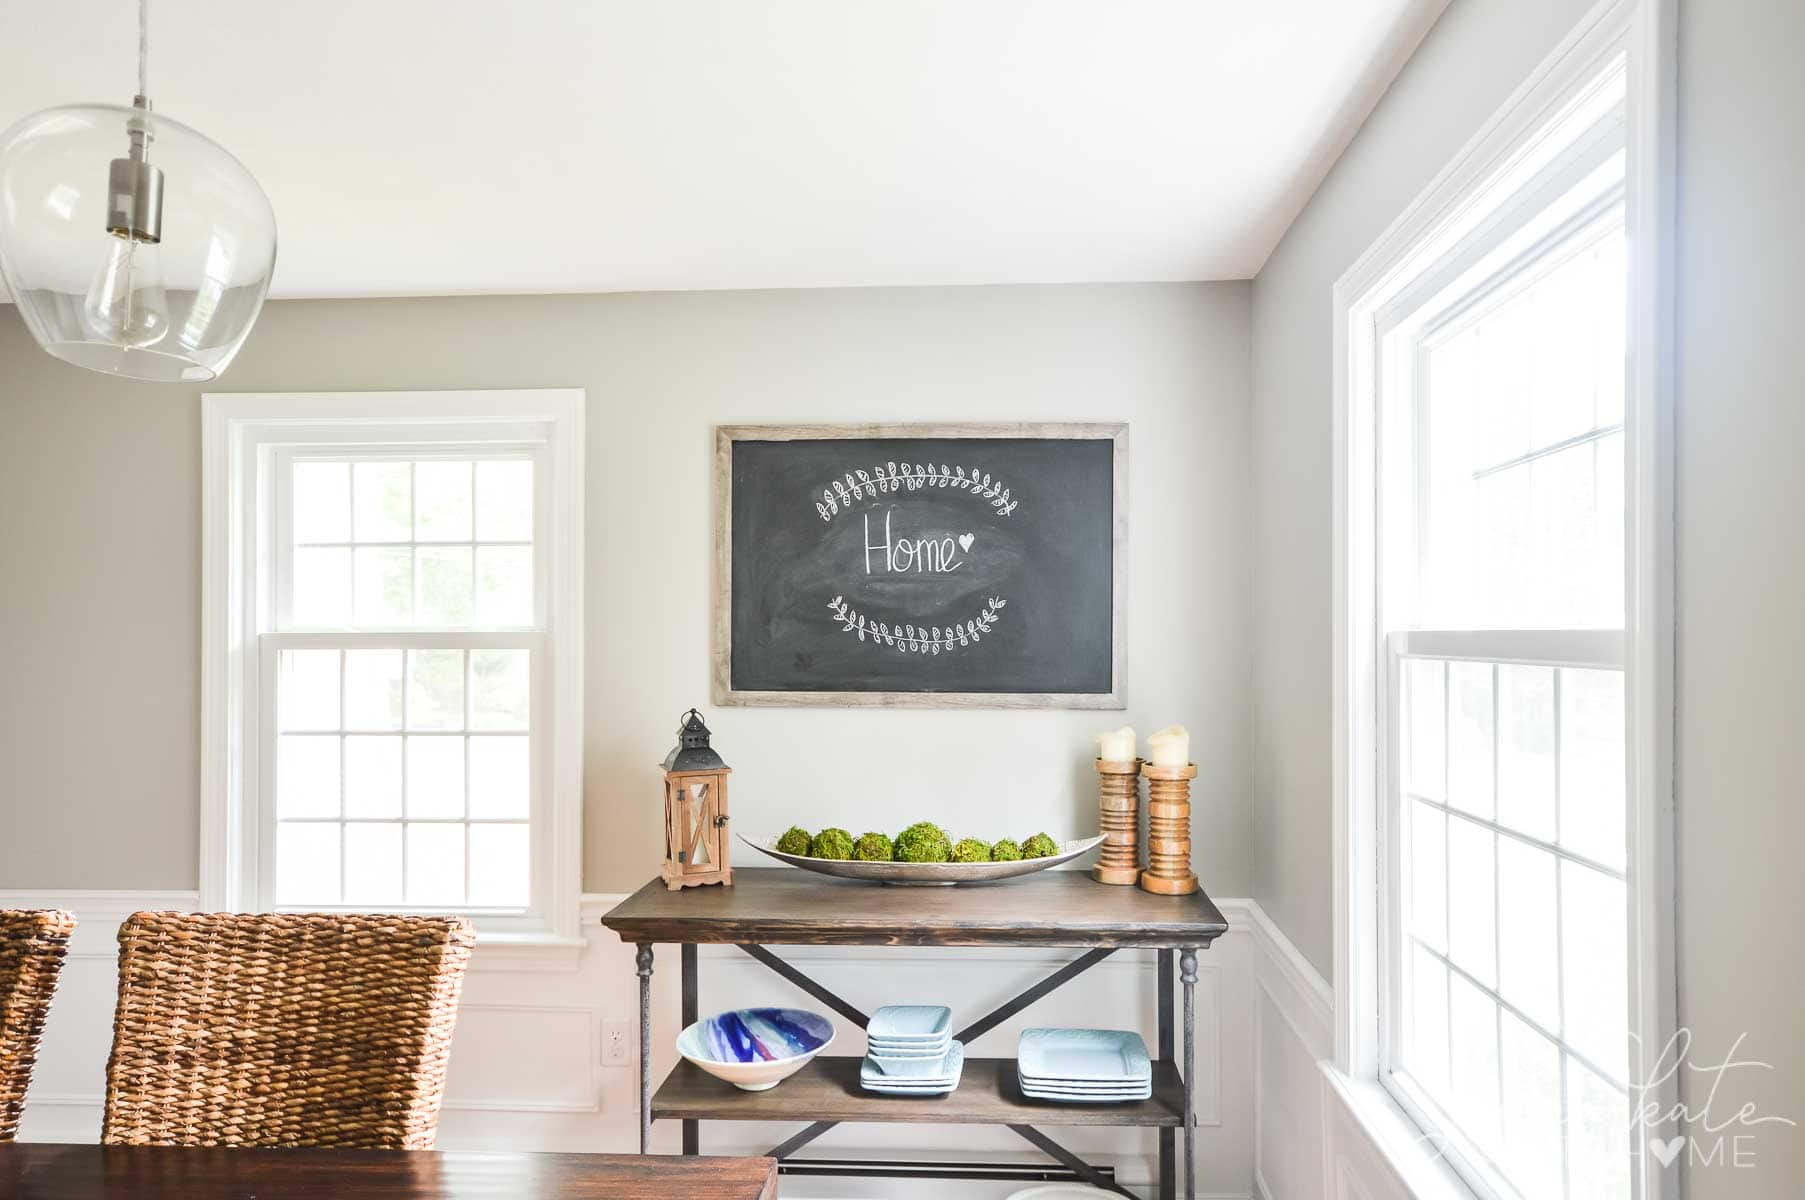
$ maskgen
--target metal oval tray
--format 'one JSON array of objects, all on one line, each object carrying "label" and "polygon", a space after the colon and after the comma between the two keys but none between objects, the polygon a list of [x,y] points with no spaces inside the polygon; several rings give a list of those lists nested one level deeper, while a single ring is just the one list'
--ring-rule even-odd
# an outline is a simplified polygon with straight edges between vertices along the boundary
[{"label": "metal oval tray", "polygon": [[945,885],[999,881],[1031,874],[1069,861],[1095,848],[1103,840],[1102,836],[1061,842],[1056,855],[1005,862],[965,863],[926,863],[882,862],[820,859],[777,851],[775,838],[739,834],[742,841],[768,855],[796,867],[838,877],[896,885]]}]

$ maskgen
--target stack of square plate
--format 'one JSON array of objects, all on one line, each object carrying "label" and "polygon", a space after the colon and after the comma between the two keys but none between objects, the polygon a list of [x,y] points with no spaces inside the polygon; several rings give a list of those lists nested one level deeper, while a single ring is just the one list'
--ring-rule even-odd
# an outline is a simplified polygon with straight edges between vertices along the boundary
[{"label": "stack of square plate", "polygon": [[1035,1028],[1024,1031],[1019,1038],[1017,1061],[1019,1082],[1024,1096],[1058,1102],[1088,1104],[1142,1101],[1151,1097],[1151,1060],[1141,1036],[1131,1031],[1088,1029]]},{"label": "stack of square plate", "polygon": [[869,1052],[861,1066],[861,1085],[868,1091],[896,1095],[943,1095],[957,1088],[963,1065],[963,1045],[950,1037],[950,1009],[943,1006],[887,1006],[874,1013],[867,1027]]}]

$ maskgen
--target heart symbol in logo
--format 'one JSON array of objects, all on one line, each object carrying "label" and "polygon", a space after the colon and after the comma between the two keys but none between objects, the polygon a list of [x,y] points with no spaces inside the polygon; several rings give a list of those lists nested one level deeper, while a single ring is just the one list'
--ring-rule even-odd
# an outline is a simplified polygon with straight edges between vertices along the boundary
[{"label": "heart symbol in logo", "polygon": [[1688,1139],[1683,1135],[1677,1135],[1667,1140],[1652,1139],[1647,1143],[1649,1151],[1666,1167],[1671,1166]]},{"label": "heart symbol in logo", "polygon": [[974,541],[974,535],[970,533],[963,533],[958,538],[958,542],[962,551],[969,552]]}]

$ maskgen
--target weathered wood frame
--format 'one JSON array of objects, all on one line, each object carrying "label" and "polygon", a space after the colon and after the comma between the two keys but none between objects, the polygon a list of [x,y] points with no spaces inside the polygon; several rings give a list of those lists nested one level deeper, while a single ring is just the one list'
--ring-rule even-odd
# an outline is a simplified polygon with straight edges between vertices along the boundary
[{"label": "weathered wood frame", "polygon": [[[716,705],[961,708],[1073,709],[1125,709],[1125,682],[1128,510],[1128,427],[1126,423],[1043,422],[1039,423],[911,423],[717,426],[714,481],[715,525],[712,699]],[[1110,440],[1113,444],[1112,479],[1112,569],[1111,690],[1105,693],[876,692],[852,691],[771,691],[737,690],[732,687],[732,457],[735,442],[868,439],[1001,439]]]}]

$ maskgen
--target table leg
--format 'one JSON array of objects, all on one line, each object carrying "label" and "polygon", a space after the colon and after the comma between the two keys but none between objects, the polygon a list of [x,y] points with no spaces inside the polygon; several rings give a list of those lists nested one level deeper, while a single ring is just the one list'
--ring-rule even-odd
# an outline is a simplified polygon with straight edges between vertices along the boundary
[{"label": "table leg", "polygon": [[[1174,1010],[1174,951],[1167,949],[1156,950],[1158,970],[1158,1055],[1161,1062],[1172,1063],[1175,1059]],[[1158,1200],[1176,1200],[1176,1131],[1168,1126],[1158,1129]]]},{"label": "table leg", "polygon": [[[686,943],[681,946],[681,1019],[683,1028],[687,1028],[698,1020],[698,947],[692,943]],[[699,1121],[692,1119],[686,1119],[681,1122],[682,1136],[682,1153],[687,1156],[697,1155],[699,1151]]]},{"label": "table leg", "polygon": [[636,963],[639,982],[640,1134],[640,1154],[648,1154],[650,1149],[651,1123],[651,979],[653,967],[653,946],[648,943],[639,943],[636,952]]},{"label": "table leg", "polygon": [[1187,947],[1181,950],[1179,959],[1181,980],[1183,984],[1184,1109],[1183,1120],[1186,1193],[1187,1200],[1196,1200],[1195,1160],[1194,1057],[1195,1033],[1194,993],[1198,975],[1195,948]]}]

